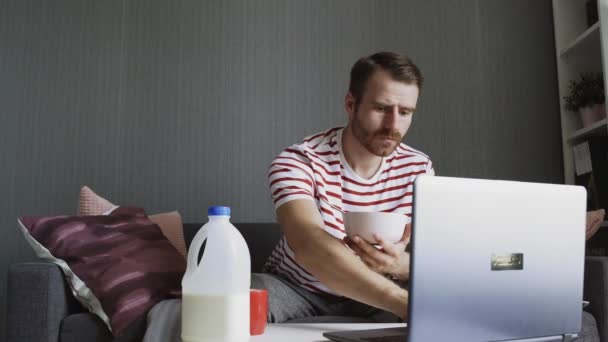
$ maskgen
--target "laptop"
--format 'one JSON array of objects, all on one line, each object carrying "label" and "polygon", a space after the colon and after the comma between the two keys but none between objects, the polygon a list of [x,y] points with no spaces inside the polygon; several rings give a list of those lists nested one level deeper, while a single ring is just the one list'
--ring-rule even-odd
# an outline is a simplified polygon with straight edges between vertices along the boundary
[{"label": "laptop", "polygon": [[419,176],[414,185],[413,219],[411,245],[409,323],[403,328],[329,332],[322,334],[328,339],[339,342],[407,341],[412,342],[447,341],[568,341],[576,337],[581,329],[586,207],[586,190],[579,186],[443,177]]}]

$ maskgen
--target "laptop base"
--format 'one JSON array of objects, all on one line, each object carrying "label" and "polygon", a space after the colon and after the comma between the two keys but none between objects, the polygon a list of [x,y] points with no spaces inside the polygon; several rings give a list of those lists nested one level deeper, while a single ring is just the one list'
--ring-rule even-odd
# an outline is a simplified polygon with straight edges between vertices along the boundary
[{"label": "laptop base", "polygon": [[[322,333],[324,334],[322,335],[332,341],[339,342],[408,342],[408,330],[407,326],[402,328],[387,328],[362,330],[340,331]],[[561,336],[555,336],[524,339],[510,340],[508,341],[531,342],[572,342],[578,338],[578,334],[566,334]]]},{"label": "laptop base", "polygon": [[400,342],[407,341],[408,329],[407,327],[400,327],[398,328],[392,328],[372,329],[362,330],[340,331],[329,332],[323,333],[323,336],[335,342]]}]

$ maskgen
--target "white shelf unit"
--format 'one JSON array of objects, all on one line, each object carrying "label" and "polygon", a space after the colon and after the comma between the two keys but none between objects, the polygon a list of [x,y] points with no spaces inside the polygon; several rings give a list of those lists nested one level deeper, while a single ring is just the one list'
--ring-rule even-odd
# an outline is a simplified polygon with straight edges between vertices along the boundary
[{"label": "white shelf unit", "polygon": [[572,144],[590,137],[595,136],[603,136],[607,135],[607,131],[608,127],[607,123],[607,119],[603,119],[587,127],[577,130],[572,133],[568,139],[569,143]]},{"label": "white shelf unit", "polygon": [[591,136],[608,135],[608,120],[604,119],[588,127],[582,128],[580,121],[576,114],[564,109],[564,98],[568,93],[568,85],[571,80],[579,79],[581,73],[590,72],[601,72],[606,75],[608,51],[608,0],[597,0],[599,21],[589,27],[587,24],[585,2],[581,0],[553,0],[554,31],[555,37],[560,104],[560,115],[562,131],[562,140],[565,184],[574,184],[575,172],[572,147]]},{"label": "white shelf unit", "polygon": [[599,49],[600,45],[598,44],[600,31],[599,20],[581,34],[573,41],[569,45],[563,49],[559,55],[560,58],[567,58],[575,54],[588,55],[592,55],[597,53],[601,53]]}]

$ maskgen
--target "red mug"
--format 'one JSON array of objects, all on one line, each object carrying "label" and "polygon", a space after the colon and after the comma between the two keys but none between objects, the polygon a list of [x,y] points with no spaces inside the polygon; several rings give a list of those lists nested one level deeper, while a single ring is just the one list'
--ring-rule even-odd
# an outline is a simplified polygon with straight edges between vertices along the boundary
[{"label": "red mug", "polygon": [[263,334],[266,326],[268,313],[268,291],[264,289],[250,289],[250,335],[259,335]]}]

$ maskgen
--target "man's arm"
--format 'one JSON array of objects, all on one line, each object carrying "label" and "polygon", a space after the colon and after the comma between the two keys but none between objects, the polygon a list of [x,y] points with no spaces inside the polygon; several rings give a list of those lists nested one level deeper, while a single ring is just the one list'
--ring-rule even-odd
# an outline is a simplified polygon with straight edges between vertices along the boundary
[{"label": "man's arm", "polygon": [[384,277],[368,268],[354,253],[344,246],[343,242],[323,230],[323,221],[314,202],[307,200],[292,200],[280,206],[276,211],[278,220],[289,245],[294,252],[296,261],[325,285],[341,295],[393,313],[404,319],[407,319],[408,292]]}]

